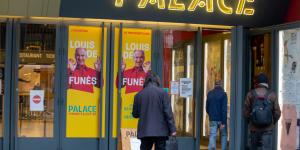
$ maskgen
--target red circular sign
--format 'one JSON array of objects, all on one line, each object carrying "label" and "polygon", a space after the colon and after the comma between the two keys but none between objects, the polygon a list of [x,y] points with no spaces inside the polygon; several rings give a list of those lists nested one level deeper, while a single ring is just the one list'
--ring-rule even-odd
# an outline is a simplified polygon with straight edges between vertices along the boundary
[{"label": "red circular sign", "polygon": [[33,98],[33,102],[36,104],[40,103],[41,101],[41,97],[39,95],[35,95]]}]

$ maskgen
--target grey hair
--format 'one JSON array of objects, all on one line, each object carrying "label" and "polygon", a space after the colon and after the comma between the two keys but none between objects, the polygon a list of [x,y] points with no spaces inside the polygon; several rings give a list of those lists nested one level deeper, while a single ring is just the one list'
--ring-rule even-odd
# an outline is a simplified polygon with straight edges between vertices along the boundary
[{"label": "grey hair", "polygon": [[134,50],[134,56],[135,58],[135,53],[138,52],[142,52],[143,57],[145,57],[145,52],[142,50]]},{"label": "grey hair", "polygon": [[159,87],[160,85],[160,80],[159,76],[152,72],[153,71],[148,71],[148,73],[147,73],[143,87],[144,88],[151,84],[153,84]]}]

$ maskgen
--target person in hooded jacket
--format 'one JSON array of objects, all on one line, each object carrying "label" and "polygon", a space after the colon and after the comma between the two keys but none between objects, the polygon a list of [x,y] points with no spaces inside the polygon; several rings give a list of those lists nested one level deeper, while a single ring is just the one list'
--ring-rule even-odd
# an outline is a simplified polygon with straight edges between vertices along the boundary
[{"label": "person in hooded jacket", "polygon": [[[278,121],[281,115],[281,111],[276,94],[276,93],[271,90],[270,89],[269,85],[269,81],[267,77],[264,73],[260,73],[256,78],[257,83],[255,88],[250,90],[247,94],[244,106],[244,115],[246,120],[248,124],[248,127],[250,131],[250,139],[251,143],[250,148],[252,150],[262,149],[263,150],[272,150],[272,136],[273,130],[276,126],[276,124]],[[263,97],[267,96],[266,98],[271,102],[272,110],[272,122],[270,125],[264,126],[258,126],[254,124],[251,120],[252,110],[253,112],[253,106],[255,98],[254,92],[256,93],[257,97]]]}]

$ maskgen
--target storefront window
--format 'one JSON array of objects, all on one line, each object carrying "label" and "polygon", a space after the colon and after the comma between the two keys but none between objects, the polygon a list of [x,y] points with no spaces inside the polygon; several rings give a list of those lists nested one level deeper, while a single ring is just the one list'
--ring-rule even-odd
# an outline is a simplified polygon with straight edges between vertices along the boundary
[{"label": "storefront window", "polygon": [[54,102],[54,86],[55,64],[55,43],[56,29],[55,25],[26,24],[21,24],[20,45],[19,59],[18,76],[18,124],[18,137],[53,137]]},{"label": "storefront window", "polygon": [[279,32],[279,65],[278,96],[279,104],[282,112],[280,120],[278,122],[278,137],[277,146],[279,150],[294,149],[299,149],[300,147],[300,99],[299,95],[300,81],[300,70],[299,66],[300,56],[300,28],[296,28],[298,29],[284,30]]},{"label": "storefront window", "polygon": [[[206,111],[206,97],[209,91],[213,89],[215,84],[215,81],[219,80],[223,80],[223,87],[226,93],[228,98],[227,117],[227,124],[228,138],[229,140],[230,126],[230,98],[231,84],[230,86],[231,80],[231,45],[230,34],[229,32],[219,31],[203,30],[203,39],[204,61],[204,83],[203,88],[204,86],[203,97],[203,110],[201,130],[202,131],[200,144],[200,149],[204,149],[208,146],[209,138],[209,117]],[[219,143],[220,138],[218,136],[217,141],[217,148],[221,148],[220,141]]]},{"label": "storefront window", "polygon": [[[164,57],[163,84],[164,88],[170,88],[169,92],[171,95],[171,103],[176,125],[177,131],[178,136],[194,136],[195,116],[195,103],[193,95],[194,71],[194,66],[195,38],[196,32],[180,31],[169,30],[163,32],[164,36],[164,44],[163,59]],[[181,86],[182,82],[189,82],[189,80],[192,87],[188,91],[180,90],[175,90]],[[190,95],[186,94],[190,92]]]},{"label": "storefront window", "polygon": [[0,23],[0,137],[4,136],[3,135],[3,115],[4,95],[4,82],[5,58],[5,45],[6,25],[4,23]]}]

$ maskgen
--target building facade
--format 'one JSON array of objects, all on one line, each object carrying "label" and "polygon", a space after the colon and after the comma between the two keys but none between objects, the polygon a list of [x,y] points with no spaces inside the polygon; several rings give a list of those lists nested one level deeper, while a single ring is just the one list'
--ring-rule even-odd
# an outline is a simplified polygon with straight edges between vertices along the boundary
[{"label": "building facade", "polygon": [[228,149],[233,150],[242,150],[248,148],[248,128],[242,114],[246,92],[254,86],[254,77],[262,71],[268,75],[272,89],[277,92],[282,114],[273,136],[274,150],[300,149],[300,100],[297,95],[300,81],[299,63],[300,45],[300,17],[297,11],[300,6],[297,0],[285,1],[264,1],[243,0],[231,2],[225,0],[189,1],[141,0],[137,1],[115,0],[92,0],[85,2],[78,0],[30,0],[26,1],[14,0],[2,0],[0,4],[0,89],[1,111],[0,150],[83,150],[133,149],[136,144],[136,132],[137,120],[131,116],[133,97],[142,87],[145,73],[151,69],[161,77],[162,86],[170,96],[178,135],[179,149],[207,149],[209,134],[209,123],[205,108],[207,92],[212,89],[215,81],[221,78],[224,82],[224,88],[228,96]]}]

